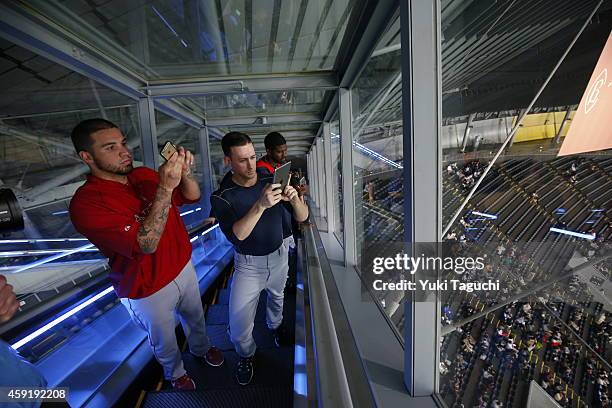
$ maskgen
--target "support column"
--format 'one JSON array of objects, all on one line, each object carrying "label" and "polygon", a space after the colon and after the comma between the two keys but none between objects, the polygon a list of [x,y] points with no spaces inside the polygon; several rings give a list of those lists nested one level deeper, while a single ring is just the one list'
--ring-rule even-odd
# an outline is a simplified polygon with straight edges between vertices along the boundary
[{"label": "support column", "polygon": [[319,183],[319,187],[318,191],[319,195],[319,203],[320,213],[321,217],[327,217],[326,192],[326,178],[324,162],[324,153],[323,138],[318,138],[316,146],[317,150],[317,171]]},{"label": "support column", "polygon": [[468,119],[463,138],[462,142],[461,151],[462,153],[465,152],[467,145],[469,134],[472,128],[473,127],[472,122],[476,114],[472,113],[468,116]]},{"label": "support column", "polygon": [[[402,84],[403,138],[404,227],[406,251],[414,256],[420,256],[423,243],[437,243],[441,234],[441,156],[440,128],[441,108],[440,44],[439,2],[435,0],[401,0],[400,6],[402,53]],[[438,374],[439,314],[438,293],[431,291],[408,291],[405,298],[405,329],[404,382],[411,396],[429,396],[436,391]],[[436,254],[436,245],[432,245],[434,257]]]},{"label": "support column", "polygon": [[[519,123],[518,122],[525,114],[527,110],[527,109],[524,108],[519,111],[519,112],[515,123]],[[513,144],[516,133],[514,134],[513,134],[507,146],[507,150],[511,148]],[[521,124],[523,123],[519,124],[519,128],[520,127],[524,126]]]},{"label": "support column", "polygon": [[316,145],[313,143],[311,151],[311,167],[313,172],[312,174],[314,190],[313,193],[313,199],[315,203],[316,208],[319,208],[319,181],[317,167],[317,152]]},{"label": "support column", "polygon": [[152,98],[147,97],[145,98],[140,98],[138,104],[138,111],[140,124],[141,136],[142,159],[145,166],[155,169],[159,168],[160,162],[157,150],[157,138],[154,103]]},{"label": "support column", "polygon": [[202,174],[202,179],[200,184],[202,193],[203,200],[201,200],[201,204],[205,218],[210,212],[210,201],[208,198],[212,195],[213,189],[213,177],[209,141],[209,134],[207,126],[204,126],[199,129],[198,140],[202,159],[199,165],[200,169],[199,169]]},{"label": "support column", "polygon": [[352,93],[351,89],[339,88],[340,108],[341,161],[342,177],[343,211],[344,215],[344,247],[345,263],[347,267],[357,265],[356,242],[355,213],[355,199],[354,182],[353,159],[353,150],[352,146],[353,140],[352,117]]},{"label": "support column", "polygon": [[331,142],[331,129],[329,121],[323,124],[323,130],[325,173],[326,181],[325,185],[327,217],[328,232],[330,235],[333,233],[335,224],[335,212],[333,196],[333,174]]},{"label": "support column", "polygon": [[315,186],[316,182],[315,177],[313,172],[312,159],[312,146],[311,149],[307,155],[307,170],[308,174],[309,194],[311,203],[314,201],[315,197]]},{"label": "support column", "polygon": [[559,128],[559,130],[555,136],[552,142],[553,145],[557,145],[559,143],[562,132],[564,129],[566,125],[569,120],[569,116],[571,115],[572,110],[572,106],[567,106],[567,110],[565,115]]}]

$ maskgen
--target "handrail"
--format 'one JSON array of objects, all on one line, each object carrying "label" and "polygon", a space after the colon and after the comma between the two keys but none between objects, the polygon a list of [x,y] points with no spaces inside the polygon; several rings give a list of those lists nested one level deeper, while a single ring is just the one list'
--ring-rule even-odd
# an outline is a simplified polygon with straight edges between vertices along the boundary
[{"label": "handrail", "polygon": [[319,407],[370,407],[376,405],[359,351],[354,338],[333,277],[330,265],[315,226],[306,224],[303,229],[306,252],[306,272],[304,277],[307,282],[310,311],[310,317],[312,330],[315,361],[317,399]]}]

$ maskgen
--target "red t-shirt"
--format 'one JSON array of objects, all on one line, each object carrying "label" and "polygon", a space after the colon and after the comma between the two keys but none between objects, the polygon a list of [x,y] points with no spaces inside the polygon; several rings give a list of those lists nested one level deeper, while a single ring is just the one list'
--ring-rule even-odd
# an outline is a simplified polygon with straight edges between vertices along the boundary
[{"label": "red t-shirt", "polygon": [[140,167],[133,170],[128,176],[128,184],[101,179],[88,174],[86,183],[75,192],[70,204],[70,217],[75,228],[102,252],[108,258],[111,271],[109,275],[117,295],[134,299],[146,297],[154,293],[172,281],[189,261],[192,249],[187,232],[177,207],[187,203],[197,202],[185,199],[178,188],[173,191],[172,204],[165,227],[155,252],[151,254],[143,253],[137,241],[137,234],[141,223],[147,215],[155,197],[159,180],[157,172],[145,167]]},{"label": "red t-shirt", "polygon": [[277,165],[276,167],[264,160],[264,157],[256,162],[256,167],[259,168],[265,168],[270,174],[274,174],[276,168],[277,168],[281,165]]}]

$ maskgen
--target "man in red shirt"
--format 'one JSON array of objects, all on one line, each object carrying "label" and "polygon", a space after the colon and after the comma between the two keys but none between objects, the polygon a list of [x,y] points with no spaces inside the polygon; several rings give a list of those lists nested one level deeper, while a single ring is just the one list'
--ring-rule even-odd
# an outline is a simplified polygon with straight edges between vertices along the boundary
[{"label": "man in red shirt", "polygon": [[278,132],[272,132],[267,134],[264,140],[264,144],[266,149],[266,155],[257,161],[256,166],[258,169],[265,169],[269,174],[273,174],[276,169],[286,162],[286,158],[288,149],[285,138]]},{"label": "man in red shirt", "polygon": [[179,315],[192,354],[203,358],[209,365],[220,366],[224,360],[220,350],[208,343],[198,283],[191,257],[191,244],[178,210],[179,205],[196,202],[200,199],[199,185],[191,174],[193,155],[181,147],[170,159],[159,168],[159,173],[145,167],[133,168],[132,157],[125,137],[115,124],[103,119],[91,119],[80,122],[72,131],[71,138],[79,156],[91,170],[86,182],[75,193],[70,204],[70,215],[75,228],[86,237],[108,258],[111,271],[109,276],[116,292],[136,324],[147,332],[154,355],[163,368],[165,377],[178,389],[195,389],[195,384],[185,371],[175,335],[175,311]]}]

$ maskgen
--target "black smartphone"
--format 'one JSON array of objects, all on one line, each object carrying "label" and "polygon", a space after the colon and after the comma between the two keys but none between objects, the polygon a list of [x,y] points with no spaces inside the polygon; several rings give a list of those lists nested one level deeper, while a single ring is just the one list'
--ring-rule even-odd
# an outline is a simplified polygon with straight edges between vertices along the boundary
[{"label": "black smartphone", "polygon": [[170,141],[166,141],[166,142],[160,151],[160,155],[167,161],[171,158],[173,154],[177,153],[177,149],[175,145],[171,142]]}]

